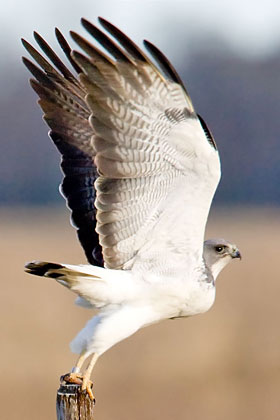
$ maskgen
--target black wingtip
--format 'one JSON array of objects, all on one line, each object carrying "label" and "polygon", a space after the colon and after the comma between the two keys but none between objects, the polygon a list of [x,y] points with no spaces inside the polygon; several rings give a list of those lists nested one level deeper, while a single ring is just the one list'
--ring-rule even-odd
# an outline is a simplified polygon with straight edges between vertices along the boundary
[{"label": "black wingtip", "polygon": [[41,41],[42,42],[44,43],[45,42],[41,35],[36,31],[33,31],[33,35],[34,39],[38,42],[39,45]]},{"label": "black wingtip", "polygon": [[27,44],[29,43],[23,38],[20,39],[20,40],[23,46],[25,47],[26,43]]},{"label": "black wingtip", "polygon": [[175,69],[171,63],[167,58],[161,51],[161,50],[152,43],[149,41],[145,39],[143,43],[145,47],[149,52],[155,60],[161,69],[170,79],[176,83],[178,83],[186,92],[186,90],[182,81],[180,77]]},{"label": "black wingtip", "polygon": [[127,53],[129,53],[133,59],[134,59],[145,62],[149,62],[148,58],[143,52],[127,35],[114,25],[110,22],[102,18],[98,18],[99,22],[103,28],[107,31],[117,40]]},{"label": "black wingtip", "polygon": [[112,23],[100,16],[98,17],[98,21],[103,27],[110,26],[115,26],[113,25],[112,24]]},{"label": "black wingtip", "polygon": [[25,266],[25,272],[26,272],[30,274],[39,276],[43,276],[50,270],[55,270],[63,268],[62,264],[44,262],[38,261],[34,261],[27,263]]},{"label": "black wingtip", "polygon": [[199,120],[206,137],[211,146],[216,150],[217,150],[217,145],[211,132],[203,118],[198,114],[197,115],[197,116]]},{"label": "black wingtip", "polygon": [[67,45],[68,48],[70,48],[64,36],[60,30],[56,27],[55,28],[55,34],[56,38],[61,46],[63,45]]},{"label": "black wingtip", "polygon": [[[81,22],[83,26],[92,37],[98,42],[117,60],[132,63],[131,61],[125,52],[109,37],[96,26],[91,23],[84,18],[83,19],[82,17]],[[113,25],[108,23],[108,25],[112,26],[113,28]],[[116,29],[116,30],[120,32],[120,31]]]},{"label": "black wingtip", "polygon": [[36,77],[35,74],[38,69],[38,72],[43,74],[43,73],[38,67],[33,64],[33,62],[26,57],[24,56],[22,56],[22,61],[23,63],[31,73],[34,77]]},{"label": "black wingtip", "polygon": [[85,28],[91,26],[89,27],[94,26],[94,25],[85,18],[83,16],[81,19],[81,23]]},{"label": "black wingtip", "polygon": [[34,50],[34,47],[27,41],[23,38],[21,38],[21,42],[23,46],[26,50],[29,54],[30,52],[30,51]]},{"label": "black wingtip", "polygon": [[98,27],[86,19],[85,18],[81,18],[81,23],[82,25],[87,31],[89,33],[95,38],[98,40],[98,39],[101,35],[101,39],[104,37],[106,37]]},{"label": "black wingtip", "polygon": [[[74,69],[78,74],[82,72],[82,70],[75,62],[72,58],[71,55],[72,49],[66,40],[66,39],[60,30],[56,27],[55,30],[55,35],[57,40],[59,44],[66,56],[69,61]],[[71,35],[71,30],[70,33]]]}]

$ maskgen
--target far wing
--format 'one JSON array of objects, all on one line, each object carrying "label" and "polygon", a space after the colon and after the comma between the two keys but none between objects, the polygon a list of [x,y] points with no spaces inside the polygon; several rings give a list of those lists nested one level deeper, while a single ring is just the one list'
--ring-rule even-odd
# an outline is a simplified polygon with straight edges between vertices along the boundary
[{"label": "far wing", "polygon": [[[78,236],[90,264],[102,266],[103,262],[102,252],[98,236],[95,230],[96,222],[96,209],[94,205],[96,195],[94,184],[97,177],[97,171],[93,161],[91,141],[92,131],[88,120],[90,112],[85,101],[86,92],[76,78],[67,68],[39,34],[34,33],[35,40],[55,66],[54,67],[37,51],[26,41],[22,40],[25,48],[42,69],[38,68],[29,59],[23,58],[23,62],[35,78],[30,81],[31,85],[39,97],[39,104],[44,112],[44,118],[51,130],[49,134],[62,156],[61,165],[64,177],[60,188],[72,213],[71,219],[73,224],[77,229]],[[75,71],[79,73],[82,71],[73,60],[70,55],[71,49],[61,33],[56,28],[56,36],[61,47],[70,61]]]}]

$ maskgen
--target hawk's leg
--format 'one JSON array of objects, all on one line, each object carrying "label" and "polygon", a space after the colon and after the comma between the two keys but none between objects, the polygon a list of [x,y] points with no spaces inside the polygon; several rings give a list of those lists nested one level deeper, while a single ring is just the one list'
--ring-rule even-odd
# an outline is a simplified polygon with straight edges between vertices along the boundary
[{"label": "hawk's leg", "polygon": [[97,353],[94,353],[90,362],[84,374],[81,373],[81,368],[86,358],[85,353],[86,352],[82,352],[79,357],[76,364],[73,368],[71,373],[64,375],[61,379],[66,382],[69,383],[74,383],[78,385],[82,385],[82,390],[86,390],[86,391],[89,396],[91,400],[94,400],[94,396],[92,390],[92,386],[93,384],[90,378],[93,368],[98,358],[99,357]]},{"label": "hawk's leg", "polygon": [[92,382],[90,379],[91,374],[94,366],[99,356],[97,353],[94,353],[88,366],[83,377],[82,386],[82,390],[86,390],[91,400],[94,400],[94,397],[92,391]]},{"label": "hawk's leg", "polygon": [[79,357],[76,364],[72,369],[72,372],[70,373],[79,374],[81,370],[81,368],[86,358],[85,353],[87,352],[83,351],[79,356]]}]

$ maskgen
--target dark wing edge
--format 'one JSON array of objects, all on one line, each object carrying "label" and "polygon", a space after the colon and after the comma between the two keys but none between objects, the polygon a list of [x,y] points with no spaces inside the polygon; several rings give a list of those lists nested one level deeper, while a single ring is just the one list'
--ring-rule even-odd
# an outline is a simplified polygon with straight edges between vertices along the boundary
[{"label": "dark wing edge", "polygon": [[[95,230],[96,222],[96,210],[94,203],[96,194],[94,184],[98,175],[93,160],[92,154],[86,153],[88,146],[82,151],[75,139],[75,124],[77,123],[83,132],[85,142],[89,143],[89,138],[92,133],[88,120],[89,112],[85,103],[81,85],[76,78],[65,66],[40,35],[36,33],[35,38],[41,48],[55,67],[42,57],[37,50],[23,39],[23,45],[32,57],[38,63],[42,70],[25,58],[22,60],[36,80],[31,79],[31,86],[39,96],[39,103],[44,112],[44,118],[51,129],[49,135],[55,145],[62,156],[61,166],[64,177],[59,189],[66,200],[68,207],[71,211],[71,220],[73,225],[77,230],[77,234],[88,261],[91,265],[104,266],[102,251],[99,241],[98,235]],[[56,36],[61,47],[77,73],[82,71],[70,56],[71,49],[61,32],[56,29]],[[78,118],[74,115],[74,111],[78,114]]]},{"label": "dark wing edge", "polygon": [[197,115],[197,116],[204,132],[207,139],[210,145],[216,150],[217,150],[217,145],[211,132],[209,128],[203,118],[198,114]]},{"label": "dark wing edge", "polygon": [[96,197],[96,191],[94,187],[94,182],[98,176],[96,168],[91,157],[86,154],[74,146],[66,142],[58,135],[50,130],[49,135],[58,149],[62,156],[61,166],[64,176],[64,178],[60,186],[60,192],[66,198],[67,206],[71,211],[71,220],[73,225],[77,230],[78,237],[86,255],[88,262],[93,265],[102,266],[104,265],[102,253],[102,249],[99,243],[99,237],[95,230],[96,222],[96,209],[94,204]]}]

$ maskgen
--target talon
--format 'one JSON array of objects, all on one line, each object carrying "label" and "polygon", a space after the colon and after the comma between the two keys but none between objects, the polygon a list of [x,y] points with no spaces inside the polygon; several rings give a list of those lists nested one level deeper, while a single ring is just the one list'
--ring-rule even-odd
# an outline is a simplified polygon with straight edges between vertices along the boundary
[{"label": "talon", "polygon": [[94,395],[92,391],[92,383],[90,384],[88,384],[86,388],[86,391],[88,395],[92,402],[93,401],[95,404],[95,399]]},{"label": "talon", "polygon": [[61,377],[61,381],[65,381],[67,383],[73,383],[78,385],[82,385],[83,381],[83,375],[78,373],[74,373],[72,372],[67,374],[66,374]]},{"label": "talon", "polygon": [[82,390],[86,392],[91,400],[95,402],[95,398],[92,391],[93,383],[91,380],[86,377],[83,378],[82,386]]}]

